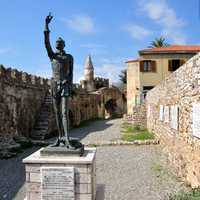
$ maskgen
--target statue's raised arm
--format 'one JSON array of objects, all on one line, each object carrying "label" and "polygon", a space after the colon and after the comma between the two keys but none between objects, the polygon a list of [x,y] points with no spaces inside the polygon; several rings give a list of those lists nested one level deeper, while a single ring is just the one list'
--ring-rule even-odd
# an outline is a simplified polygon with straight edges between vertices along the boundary
[{"label": "statue's raised arm", "polygon": [[53,15],[52,17],[50,12],[49,15],[46,17],[45,22],[44,39],[45,37],[45,45],[48,55],[50,59],[53,59],[54,55],[54,53],[51,46],[49,36],[50,32],[49,28],[49,24],[53,18]]}]

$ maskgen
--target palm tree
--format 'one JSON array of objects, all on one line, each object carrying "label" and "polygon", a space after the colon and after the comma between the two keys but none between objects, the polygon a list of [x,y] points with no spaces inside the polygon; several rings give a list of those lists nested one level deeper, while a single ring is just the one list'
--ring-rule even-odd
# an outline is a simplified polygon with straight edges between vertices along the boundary
[{"label": "palm tree", "polygon": [[125,84],[127,83],[127,70],[126,69],[124,70],[122,70],[120,75],[119,73],[119,78],[122,83]]},{"label": "palm tree", "polygon": [[155,40],[153,40],[150,44],[149,48],[151,48],[164,47],[169,46],[169,44],[165,42],[165,38],[161,36],[160,38],[155,38]]}]

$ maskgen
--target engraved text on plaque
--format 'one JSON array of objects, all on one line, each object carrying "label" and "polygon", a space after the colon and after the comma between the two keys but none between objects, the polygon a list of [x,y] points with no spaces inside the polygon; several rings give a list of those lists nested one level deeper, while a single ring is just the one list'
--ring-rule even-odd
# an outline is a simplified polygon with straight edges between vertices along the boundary
[{"label": "engraved text on plaque", "polygon": [[42,200],[74,200],[75,198],[75,194],[74,176],[74,168],[72,167],[42,167],[41,170],[41,179],[42,177],[41,184]]}]

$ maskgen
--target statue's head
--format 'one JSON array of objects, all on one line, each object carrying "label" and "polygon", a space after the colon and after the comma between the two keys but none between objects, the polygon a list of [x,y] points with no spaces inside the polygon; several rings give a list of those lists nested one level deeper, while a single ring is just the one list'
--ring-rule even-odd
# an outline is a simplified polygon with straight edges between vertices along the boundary
[{"label": "statue's head", "polygon": [[61,50],[63,50],[65,46],[65,41],[60,37],[59,37],[56,42],[56,49]]}]

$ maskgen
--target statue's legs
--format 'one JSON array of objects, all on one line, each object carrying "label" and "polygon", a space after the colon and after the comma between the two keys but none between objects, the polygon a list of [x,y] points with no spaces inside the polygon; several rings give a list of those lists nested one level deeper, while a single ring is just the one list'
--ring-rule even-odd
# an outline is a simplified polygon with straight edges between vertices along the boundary
[{"label": "statue's legs", "polygon": [[64,131],[64,136],[63,134],[65,146],[71,147],[69,137],[69,124],[68,109],[69,108],[68,103],[68,97],[63,96],[62,98],[61,96],[61,102],[62,118],[62,124]]},{"label": "statue's legs", "polygon": [[61,115],[60,102],[61,102],[60,98],[53,98],[53,106],[55,114],[56,121],[58,132],[58,138],[56,142],[51,146],[59,146],[60,144],[61,138],[63,134],[62,121]]}]

